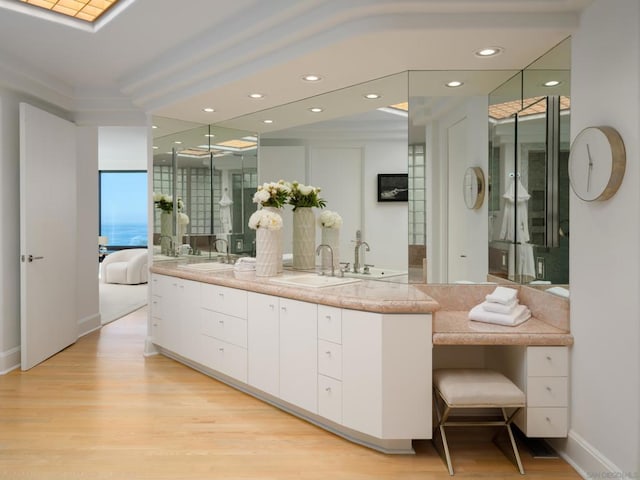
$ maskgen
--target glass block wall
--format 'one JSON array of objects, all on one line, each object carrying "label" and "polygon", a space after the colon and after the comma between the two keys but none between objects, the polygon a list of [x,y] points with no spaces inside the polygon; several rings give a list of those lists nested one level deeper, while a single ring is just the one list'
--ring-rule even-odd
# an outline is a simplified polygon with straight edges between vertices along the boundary
[{"label": "glass block wall", "polygon": [[409,145],[409,157],[408,161],[409,177],[409,202],[408,206],[409,216],[409,223],[408,228],[410,245],[426,245],[426,226],[425,203],[425,144]]}]

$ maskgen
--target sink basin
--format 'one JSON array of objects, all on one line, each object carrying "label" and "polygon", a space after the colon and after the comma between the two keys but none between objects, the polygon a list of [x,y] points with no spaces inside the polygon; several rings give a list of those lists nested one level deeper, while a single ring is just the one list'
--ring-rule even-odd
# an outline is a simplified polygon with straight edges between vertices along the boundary
[{"label": "sink basin", "polygon": [[374,267],[370,267],[369,273],[361,273],[345,272],[345,276],[356,278],[367,279],[379,279],[404,275],[408,275],[407,271],[382,268]]},{"label": "sink basin", "polygon": [[359,278],[346,278],[326,276],[322,276],[315,274],[304,274],[306,275],[287,276],[279,277],[270,279],[270,282],[293,286],[297,286],[314,287],[314,288],[335,286],[359,282]]},{"label": "sink basin", "polygon": [[215,272],[219,271],[230,270],[234,268],[233,264],[228,264],[208,262],[201,263],[195,263],[179,264],[178,268],[202,272]]}]

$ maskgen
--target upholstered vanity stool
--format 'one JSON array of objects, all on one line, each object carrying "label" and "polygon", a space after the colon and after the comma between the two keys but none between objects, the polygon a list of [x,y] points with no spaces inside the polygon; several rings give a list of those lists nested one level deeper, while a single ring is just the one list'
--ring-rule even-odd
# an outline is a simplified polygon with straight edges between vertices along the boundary
[{"label": "upholstered vanity stool", "polygon": [[[450,369],[437,369],[433,371],[434,400],[437,416],[437,426],[441,434],[445,459],[450,475],[454,474],[445,431],[445,427],[459,426],[504,426],[507,430],[515,458],[515,462],[520,473],[525,474],[511,427],[511,423],[518,410],[525,406],[525,394],[512,382],[499,372],[485,369],[474,369],[452,368]],[[501,410],[503,420],[489,421],[449,421],[449,415],[452,409],[470,409],[473,408],[496,408]],[[513,409],[507,416],[506,408]],[[444,411],[439,410],[444,406]]]}]

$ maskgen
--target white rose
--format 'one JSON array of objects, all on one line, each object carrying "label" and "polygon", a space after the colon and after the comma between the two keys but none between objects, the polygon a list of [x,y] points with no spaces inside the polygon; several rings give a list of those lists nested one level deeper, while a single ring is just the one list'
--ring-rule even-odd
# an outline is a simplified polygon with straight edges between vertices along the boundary
[{"label": "white rose", "polygon": [[153,192],[153,200],[154,202],[158,202],[162,200],[163,194],[161,193],[157,193]]},{"label": "white rose", "polygon": [[306,185],[302,185],[301,183],[298,188],[301,194],[305,196],[307,196],[313,193],[314,191],[314,187]]},{"label": "white rose", "polygon": [[270,193],[266,190],[262,189],[257,191],[254,195],[253,200],[254,203],[262,204],[270,199]]},{"label": "white rose", "polygon": [[177,219],[179,224],[182,225],[188,225],[190,220],[187,214],[183,213],[178,213],[178,217]]}]

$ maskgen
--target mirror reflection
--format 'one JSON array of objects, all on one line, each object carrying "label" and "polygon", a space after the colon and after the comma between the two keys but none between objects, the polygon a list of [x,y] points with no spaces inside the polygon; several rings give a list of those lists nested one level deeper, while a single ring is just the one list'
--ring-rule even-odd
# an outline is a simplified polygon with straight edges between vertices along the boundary
[{"label": "mirror reflection", "polygon": [[[247,228],[247,218],[257,207],[251,200],[257,185],[281,179],[320,187],[328,209],[337,211],[344,219],[340,241],[340,261],[354,263],[358,242],[364,241],[371,247],[358,262],[371,268],[399,272],[392,281],[443,283],[485,282],[493,277],[523,283],[568,283],[568,187],[566,164],[569,141],[569,44],[567,40],[523,71],[420,71],[404,72],[205,127],[195,126],[156,139],[154,162],[154,191],[169,192],[184,200],[189,223],[176,243],[191,254],[218,255],[228,241],[232,254],[252,254],[253,232]],[[401,202],[379,202],[378,175],[407,174],[408,199]],[[485,176],[485,200],[471,208],[465,200],[464,183],[468,169],[479,168]],[[291,208],[284,212],[284,251],[291,251]],[[163,253],[160,212],[156,210],[155,243]],[[236,146],[237,150],[220,149],[226,140],[250,141],[254,144]],[[175,214],[172,232],[181,233]],[[543,86],[551,78],[560,83]]]},{"label": "mirror reflection", "polygon": [[[250,201],[257,186],[257,138],[254,133],[212,126],[200,126],[154,138],[153,174],[154,210],[154,253],[157,259],[164,257],[189,256],[209,258],[216,257],[231,261],[234,257],[251,254],[255,233],[246,227],[250,214],[254,211]],[[159,129],[163,119],[154,119]]]}]

